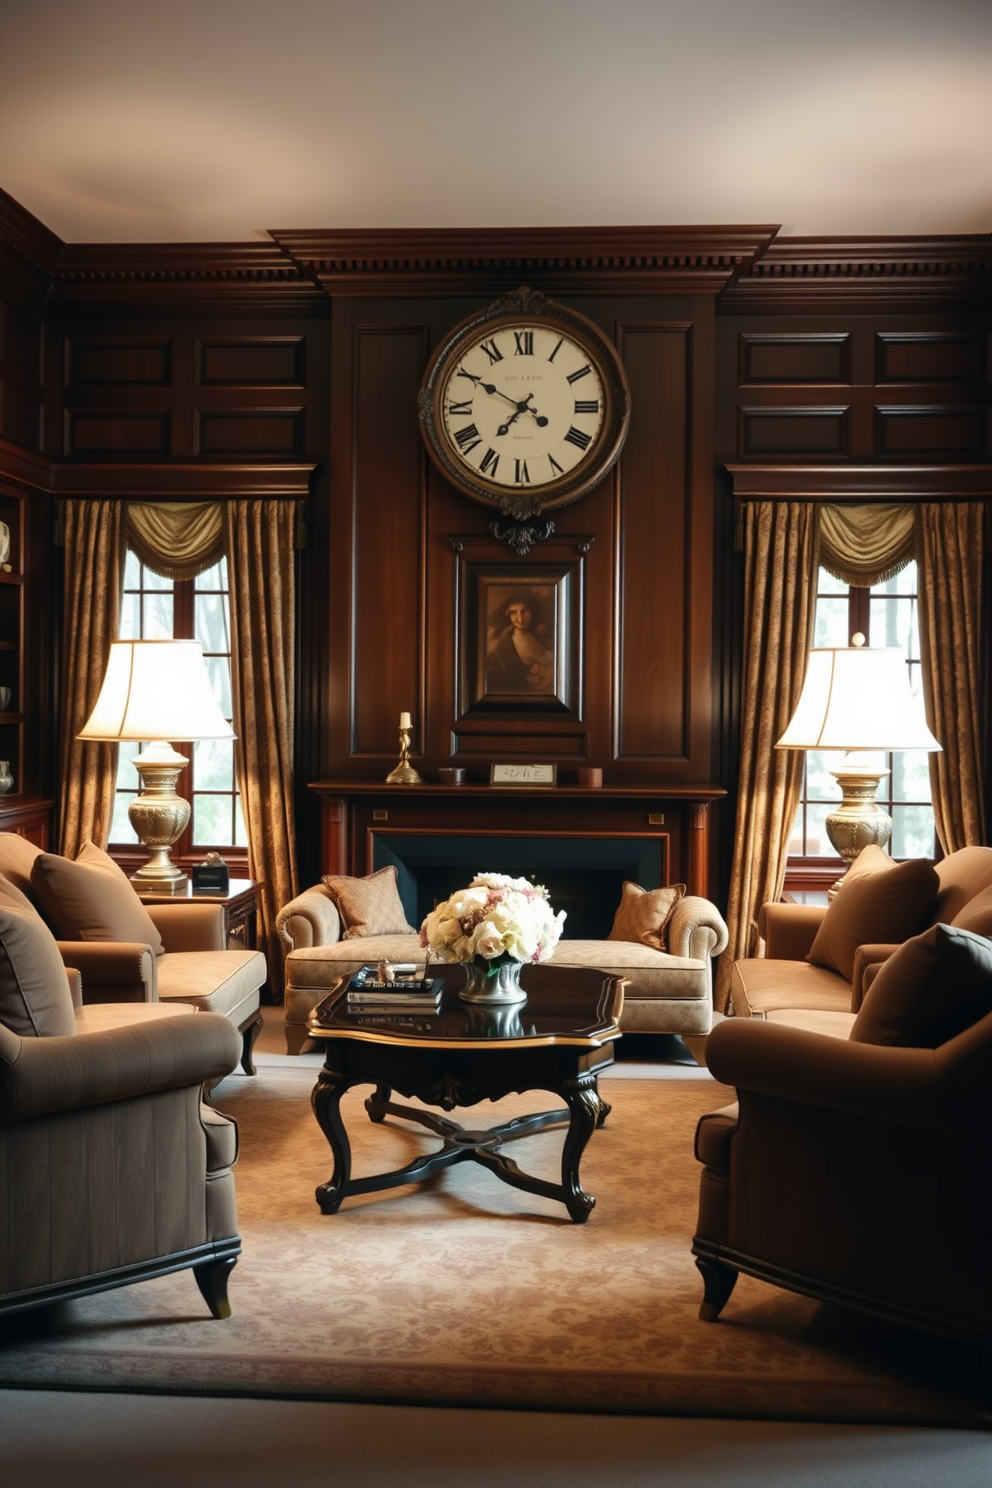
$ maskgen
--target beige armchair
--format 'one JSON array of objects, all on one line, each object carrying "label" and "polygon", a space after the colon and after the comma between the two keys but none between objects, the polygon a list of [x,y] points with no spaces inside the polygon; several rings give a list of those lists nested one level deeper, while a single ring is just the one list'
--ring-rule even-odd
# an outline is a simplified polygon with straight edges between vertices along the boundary
[{"label": "beige armchair", "polygon": [[241,1066],[246,1074],[254,1074],[253,1047],[261,1027],[260,992],[268,974],[264,955],[255,951],[228,950],[225,940],[223,906],[213,903],[142,904],[126,877],[108,856],[88,843],[74,862],[42,851],[16,834],[0,833],[0,874],[27,896],[54,933],[65,964],[81,972],[84,1002],[184,1003],[225,1016],[241,1034]]},{"label": "beige armchair", "polygon": [[201,1086],[215,1082],[234,1069],[241,1045],[228,1019],[199,1012],[188,1004],[79,1005],[79,975],[66,972],[49,932],[21,897],[0,884],[0,1159],[6,1211],[17,1220],[0,1226],[0,1316],[190,1267],[213,1316],[228,1316],[227,1281],[241,1248],[236,1222],[232,1168],[237,1146],[234,1123],[201,1103]]}]

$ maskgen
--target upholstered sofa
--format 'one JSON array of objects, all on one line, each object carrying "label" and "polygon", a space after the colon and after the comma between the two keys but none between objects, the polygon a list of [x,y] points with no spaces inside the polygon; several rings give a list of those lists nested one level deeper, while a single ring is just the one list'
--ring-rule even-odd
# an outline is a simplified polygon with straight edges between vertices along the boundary
[{"label": "upholstered sofa", "polygon": [[85,1002],[179,1002],[224,1015],[237,1029],[242,1039],[241,1065],[246,1074],[253,1074],[252,1049],[261,1025],[260,992],[268,973],[264,956],[258,952],[227,949],[222,906],[215,903],[142,905],[126,877],[107,855],[88,843],[74,862],[42,850],[18,834],[0,833],[0,875],[26,895],[54,934],[65,964],[80,971]]},{"label": "upholstered sofa", "polygon": [[[714,905],[699,896],[686,896],[677,901],[665,928],[667,952],[634,941],[561,939],[548,965],[593,967],[627,979],[622,1024],[627,1032],[705,1036],[712,1024],[712,960],[727,946],[727,927]],[[304,891],[280,911],[276,926],[285,951],[285,1028],[289,1053],[301,1053],[307,1042],[306,1023],[314,1007],[343,976],[366,964],[385,960],[397,963],[424,963],[425,954],[415,933],[403,933],[344,938],[342,920],[331,891],[322,883]]]},{"label": "upholstered sofa", "polygon": [[832,905],[765,904],[759,915],[759,931],[765,942],[765,956],[736,961],[731,985],[734,1014],[846,1038],[877,969],[904,940],[940,922],[992,936],[992,848],[976,846],[958,850],[930,867],[924,859],[896,864],[876,847],[866,848],[849,872]]},{"label": "upholstered sofa", "polygon": [[903,944],[878,970],[845,1039],[765,1021],[732,1017],[715,1027],[708,1039],[707,1062],[717,1080],[736,1087],[739,1103],[701,1118],[695,1154],[702,1165],[698,1224],[693,1249],[705,1286],[701,1318],[718,1318],[741,1272],[801,1293],[992,1348],[992,1272],[988,1264],[988,1232],[992,1201],[988,1091],[992,1080],[992,945],[986,937],[940,923]]},{"label": "upholstered sofa", "polygon": [[54,939],[22,895],[0,880],[0,1160],[6,1212],[17,1222],[0,1224],[0,1316],[190,1267],[214,1317],[228,1316],[227,1279],[241,1248],[236,1225],[232,1168],[237,1147],[234,1123],[201,1103],[201,1086],[219,1081],[236,1065],[241,1045],[231,1022],[183,1003],[83,1004],[78,972],[64,968]]}]

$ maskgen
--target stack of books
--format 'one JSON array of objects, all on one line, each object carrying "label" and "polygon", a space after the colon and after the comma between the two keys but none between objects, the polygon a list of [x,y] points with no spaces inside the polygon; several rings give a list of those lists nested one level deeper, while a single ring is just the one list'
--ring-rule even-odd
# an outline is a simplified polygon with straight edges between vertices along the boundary
[{"label": "stack of books", "polygon": [[360,978],[360,974],[350,981],[346,1002],[349,1013],[381,1013],[386,1011],[403,1015],[410,1013],[436,1013],[440,1008],[442,979],[407,979],[392,981],[379,981],[369,977]]}]

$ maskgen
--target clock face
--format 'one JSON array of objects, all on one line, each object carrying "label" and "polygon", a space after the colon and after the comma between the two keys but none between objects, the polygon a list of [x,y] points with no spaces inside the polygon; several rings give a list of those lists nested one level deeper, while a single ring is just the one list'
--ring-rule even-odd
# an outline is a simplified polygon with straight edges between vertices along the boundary
[{"label": "clock face", "polygon": [[516,324],[493,328],[465,347],[448,373],[441,390],[442,429],[452,457],[491,482],[505,487],[548,486],[573,472],[601,434],[605,410],[603,377],[585,347],[556,327],[538,324]]},{"label": "clock face", "polygon": [[576,499],[603,478],[618,457],[626,432],[630,401],[623,369],[613,346],[597,327],[584,317],[529,290],[519,290],[456,328],[431,359],[420,395],[421,424],[430,454],[449,481],[465,494],[520,519]]}]

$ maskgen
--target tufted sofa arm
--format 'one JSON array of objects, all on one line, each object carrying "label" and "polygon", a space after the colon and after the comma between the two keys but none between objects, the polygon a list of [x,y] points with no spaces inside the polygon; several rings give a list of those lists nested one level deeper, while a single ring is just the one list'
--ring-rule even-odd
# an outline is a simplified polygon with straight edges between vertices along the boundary
[{"label": "tufted sofa arm", "polygon": [[728,945],[728,930],[724,920],[714,905],[706,899],[698,896],[684,896],[675,907],[667,928],[668,951],[670,955],[705,961],[721,953]]},{"label": "tufted sofa arm", "polygon": [[333,944],[342,939],[342,927],[339,913],[328,889],[321,884],[302,892],[279,912],[276,923],[277,932],[286,953],[293,950]]}]

